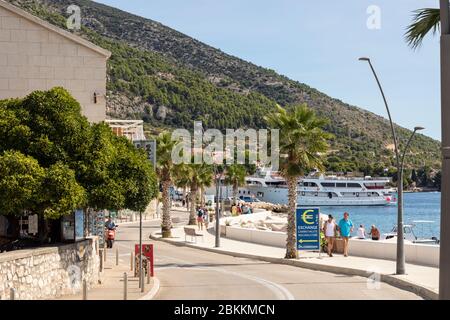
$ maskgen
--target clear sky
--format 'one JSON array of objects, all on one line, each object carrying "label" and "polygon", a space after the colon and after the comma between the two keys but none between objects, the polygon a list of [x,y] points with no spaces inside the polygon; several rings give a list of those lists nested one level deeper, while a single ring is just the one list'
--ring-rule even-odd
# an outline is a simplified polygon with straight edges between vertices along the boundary
[{"label": "clear sky", "polygon": [[[387,117],[384,105],[368,65],[356,60],[361,56],[370,56],[386,92],[394,121],[409,129],[417,125],[426,127],[424,134],[440,140],[440,90],[439,67],[439,36],[427,38],[422,47],[416,51],[411,50],[404,41],[405,30],[411,19],[413,10],[425,7],[438,7],[438,0],[255,0],[96,0],[102,3],[155,20],[223,51],[262,66],[270,68],[291,78],[310,85],[331,96]],[[373,4],[380,9],[380,29],[368,29],[367,20],[372,16],[366,12]]]}]

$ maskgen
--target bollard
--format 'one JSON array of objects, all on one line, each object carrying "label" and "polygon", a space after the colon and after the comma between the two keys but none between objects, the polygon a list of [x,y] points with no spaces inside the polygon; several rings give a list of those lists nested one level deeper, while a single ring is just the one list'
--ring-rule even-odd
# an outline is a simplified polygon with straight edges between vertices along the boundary
[{"label": "bollard", "polygon": [[10,300],[15,300],[16,296],[16,290],[14,288],[10,288]]},{"label": "bollard", "polygon": [[124,272],[124,279],[123,277],[124,284],[123,291],[124,289],[123,295],[123,299],[126,300],[127,300],[127,274],[128,273]]},{"label": "bollard", "polygon": [[85,280],[83,280],[83,290],[82,297],[83,295],[83,300],[87,300],[87,292],[88,290],[87,285],[87,281]]},{"label": "bollard", "polygon": [[104,251],[103,249],[99,249],[99,256],[100,260],[99,258],[100,265],[99,270],[100,268],[100,272],[103,272],[103,268],[104,264],[103,261],[104,261],[103,257]]},{"label": "bollard", "polygon": [[130,258],[130,271],[133,271],[133,259],[134,259],[133,255],[133,251],[131,251]]},{"label": "bollard", "polygon": [[150,267],[150,260],[151,259],[147,258],[147,284],[150,284],[150,274],[151,276]]},{"label": "bollard", "polygon": [[120,265],[119,264],[119,251],[117,247],[116,248],[116,266]]}]

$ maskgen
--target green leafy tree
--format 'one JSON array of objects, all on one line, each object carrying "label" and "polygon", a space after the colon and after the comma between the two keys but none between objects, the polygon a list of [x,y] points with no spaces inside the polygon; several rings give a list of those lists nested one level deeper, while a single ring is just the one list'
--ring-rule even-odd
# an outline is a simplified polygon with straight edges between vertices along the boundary
[{"label": "green leafy tree", "polygon": [[84,188],[76,181],[75,172],[66,165],[60,162],[59,162],[46,169],[45,176],[40,194],[41,198],[39,202],[39,206],[42,211],[43,217],[53,219],[55,219],[61,216],[70,214],[85,204],[86,198],[86,193]]},{"label": "green leafy tree", "polygon": [[[2,176],[3,186],[0,196],[10,200],[1,203],[5,210],[1,210],[2,214],[10,214],[13,209],[17,213],[28,211],[38,213],[43,222],[49,219],[56,219],[80,207],[91,207],[97,209],[120,209],[127,208],[138,211],[143,211],[157,192],[156,175],[144,152],[135,148],[126,138],[115,136],[105,123],[92,125],[81,114],[80,104],[63,88],[55,88],[47,91],[36,91],[22,99],[4,100],[0,101],[0,156],[5,157]],[[13,171],[19,172],[29,170],[30,174],[26,175],[12,176]],[[39,176],[43,187],[32,184],[34,175],[38,185]],[[13,164],[12,157],[17,158],[17,171]],[[17,199],[11,196],[14,192],[17,187]]]},{"label": "green leafy tree", "polygon": [[20,216],[26,211],[34,211],[41,198],[41,192],[42,184],[46,176],[45,169],[40,166],[38,161],[17,151],[7,151],[2,155],[0,155],[0,212],[5,215],[13,215]]},{"label": "green leafy tree", "polygon": [[295,258],[297,253],[296,246],[295,221],[295,216],[297,201],[297,188],[298,178],[314,168],[323,169],[323,155],[328,149],[328,144],[327,140],[332,139],[331,135],[323,131],[323,128],[327,122],[325,119],[319,118],[315,115],[314,111],[308,108],[306,104],[296,106],[289,110],[279,107],[276,113],[269,114],[266,118],[267,123],[271,128],[280,130],[280,171],[287,181],[288,189],[288,220],[286,250],[286,259]]}]

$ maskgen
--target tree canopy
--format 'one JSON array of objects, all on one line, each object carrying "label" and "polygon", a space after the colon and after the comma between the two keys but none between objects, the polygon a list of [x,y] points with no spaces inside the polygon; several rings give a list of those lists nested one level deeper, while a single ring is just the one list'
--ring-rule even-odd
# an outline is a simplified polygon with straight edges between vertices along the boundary
[{"label": "tree canopy", "polygon": [[81,207],[91,207],[97,209],[121,209],[126,208],[137,211],[144,210],[152,198],[156,197],[157,189],[156,175],[144,152],[135,148],[125,137],[116,137],[105,123],[91,124],[81,113],[81,106],[64,88],[54,88],[48,91],[36,91],[22,99],[0,100],[0,174],[0,214],[13,214],[18,215],[26,211],[40,214],[48,218],[57,218]]}]

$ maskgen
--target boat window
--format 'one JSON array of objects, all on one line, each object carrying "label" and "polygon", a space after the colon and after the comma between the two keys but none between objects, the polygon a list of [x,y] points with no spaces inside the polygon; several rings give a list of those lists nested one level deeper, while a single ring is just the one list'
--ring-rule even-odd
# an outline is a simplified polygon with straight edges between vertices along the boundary
[{"label": "boat window", "polygon": [[264,197],[264,193],[262,192],[258,192],[257,195],[257,197]]},{"label": "boat window", "polygon": [[303,196],[305,196],[305,192],[303,190],[301,194]]},{"label": "boat window", "polygon": [[347,186],[350,188],[360,188],[361,186],[360,184],[356,183],[347,183]]},{"label": "boat window", "polygon": [[335,183],[331,183],[323,182],[320,184],[324,187],[335,187]]},{"label": "boat window", "polygon": [[346,188],[346,183],[336,183],[336,187],[341,188]]}]

